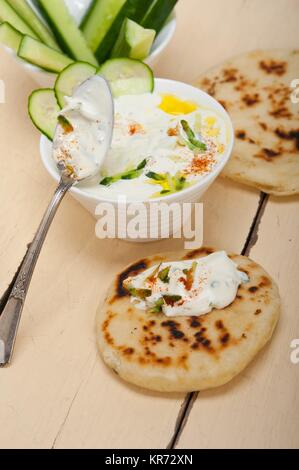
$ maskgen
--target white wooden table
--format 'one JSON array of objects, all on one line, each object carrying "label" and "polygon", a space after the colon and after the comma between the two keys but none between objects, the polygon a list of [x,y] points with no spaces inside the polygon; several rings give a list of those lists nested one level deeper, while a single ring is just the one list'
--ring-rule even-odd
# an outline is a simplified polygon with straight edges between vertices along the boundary
[{"label": "white wooden table", "polygon": [[[182,241],[167,241],[143,245],[96,239],[94,233],[95,223],[92,217],[70,197],[66,198],[52,226],[34,275],[22,320],[12,366],[0,370],[0,448],[19,448],[164,448],[172,444],[178,448],[251,447],[299,447],[299,366],[290,362],[290,342],[299,336],[299,300],[298,291],[299,269],[299,197],[280,199],[270,197],[261,204],[259,192],[219,179],[205,195],[205,243],[240,253],[248,240],[247,252],[268,270],[279,283],[283,304],[281,319],[272,342],[242,374],[226,386],[189,397],[146,392],[120,382],[103,364],[97,355],[94,333],[94,318],[97,305],[104,295],[112,275],[128,263],[147,254],[181,247]],[[299,42],[299,0],[181,0],[177,8],[178,26],[175,38],[161,59],[155,75],[191,82],[205,69],[241,52],[256,48],[295,47]],[[36,86],[20,69],[13,59],[1,50],[0,55],[0,77],[6,84],[6,103],[0,105],[0,152],[1,156],[0,211],[0,297],[4,293],[20,263],[33,236],[55,184],[45,172],[39,159],[39,135],[33,128],[27,115],[27,97]],[[259,225],[251,227],[257,212]]]}]

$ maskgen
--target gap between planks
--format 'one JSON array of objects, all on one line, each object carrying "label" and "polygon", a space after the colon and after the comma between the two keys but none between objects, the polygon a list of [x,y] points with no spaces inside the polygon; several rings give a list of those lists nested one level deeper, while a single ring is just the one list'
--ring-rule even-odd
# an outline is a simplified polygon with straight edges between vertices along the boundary
[{"label": "gap between planks", "polygon": [[[193,406],[200,392],[192,392],[187,394],[183,402],[179,413],[177,418],[173,435],[167,447],[167,450],[175,449],[179,441],[181,435],[186,425]],[[254,247],[258,240],[258,234],[260,223],[262,219],[269,197],[270,196],[262,192],[261,191],[257,209],[250,228],[242,250],[241,255],[245,256],[249,256],[251,249]]]}]

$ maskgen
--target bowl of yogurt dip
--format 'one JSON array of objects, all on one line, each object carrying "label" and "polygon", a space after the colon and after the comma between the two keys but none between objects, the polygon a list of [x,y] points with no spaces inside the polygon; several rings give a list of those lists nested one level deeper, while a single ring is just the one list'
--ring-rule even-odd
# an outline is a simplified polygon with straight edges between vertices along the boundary
[{"label": "bowl of yogurt dip", "polygon": [[[221,104],[204,92],[185,83],[164,79],[155,79],[154,93],[123,95],[114,99],[114,123],[112,143],[98,175],[89,181],[77,185],[70,190],[74,198],[97,218],[96,209],[100,203],[112,204],[118,214],[120,220],[124,221],[121,215],[127,208],[129,204],[142,204],[144,208],[144,216],[139,225],[157,223],[157,238],[163,238],[163,219],[149,222],[148,218],[154,203],[163,203],[168,205],[197,202],[223,169],[230,157],[234,141],[233,127],[229,116]],[[53,156],[53,143],[42,135],[40,144],[41,158],[48,172],[58,182],[59,176]],[[182,220],[173,221],[173,231],[180,228]],[[135,241],[151,241],[152,237],[144,237]],[[126,234],[118,238],[131,239]],[[126,225],[131,220],[126,217]],[[118,233],[127,233],[121,229]]]}]

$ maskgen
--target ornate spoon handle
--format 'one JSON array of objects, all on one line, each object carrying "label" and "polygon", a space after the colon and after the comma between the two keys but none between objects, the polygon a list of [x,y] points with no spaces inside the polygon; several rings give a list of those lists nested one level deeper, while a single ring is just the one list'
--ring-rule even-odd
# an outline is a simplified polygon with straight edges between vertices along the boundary
[{"label": "ornate spoon handle", "polygon": [[0,366],[8,365],[12,357],[16,337],[21,315],[34,269],[42,247],[52,221],[61,202],[64,196],[73,184],[74,180],[65,176],[63,176],[45,213],[34,238],[26,254],[6,305],[0,317]]}]

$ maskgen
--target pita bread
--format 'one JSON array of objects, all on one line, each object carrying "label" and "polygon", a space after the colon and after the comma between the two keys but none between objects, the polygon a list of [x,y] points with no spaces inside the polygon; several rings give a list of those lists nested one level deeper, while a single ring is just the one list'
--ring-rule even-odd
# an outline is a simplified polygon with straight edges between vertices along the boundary
[{"label": "pita bread", "polygon": [[223,175],[239,182],[253,186],[267,193],[282,196],[299,194],[299,103],[292,103],[291,95],[294,91],[291,87],[292,80],[299,79],[299,50],[271,50],[269,51],[257,51],[245,54],[226,62],[202,75],[196,83],[197,86],[206,91],[220,101],[230,114],[235,128],[236,144],[230,161],[224,170]]},{"label": "pita bread", "polygon": [[187,392],[201,390],[222,385],[230,380],[244,369],[271,337],[279,316],[280,302],[278,290],[274,282],[260,266],[246,257],[235,255],[229,256],[238,264],[238,268],[249,274],[250,282],[240,286],[235,301],[224,309],[216,310],[198,317],[167,317],[162,314],[150,314],[135,307],[123,286],[123,282],[128,276],[137,274],[157,263],[182,259],[191,259],[205,256],[215,251],[211,248],[202,248],[191,252],[168,253],[146,258],[132,265],[116,276],[104,304],[99,307],[96,320],[98,348],[106,364],[125,380],[141,387],[162,392]]}]

